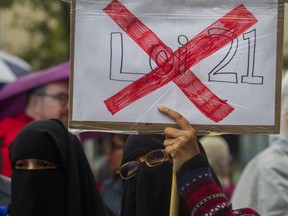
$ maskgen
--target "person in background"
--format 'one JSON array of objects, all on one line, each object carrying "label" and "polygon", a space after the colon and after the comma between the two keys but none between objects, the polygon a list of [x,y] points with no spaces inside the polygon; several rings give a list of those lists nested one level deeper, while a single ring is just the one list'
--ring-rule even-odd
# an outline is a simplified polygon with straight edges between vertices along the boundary
[{"label": "person in background", "polygon": [[264,150],[257,155],[247,164],[242,173],[232,196],[232,202],[234,206],[248,206],[258,211],[261,215],[270,216],[288,216],[288,171],[287,167],[288,161],[288,89],[288,73],[286,73],[282,80],[281,116],[280,123],[280,133],[276,135],[271,135],[269,138],[269,147]]},{"label": "person in background", "polygon": [[227,141],[222,137],[220,136],[208,136],[208,135],[199,139],[199,141],[203,146],[207,155],[208,161],[211,166],[215,172],[217,176],[220,181],[223,191],[225,194],[227,198],[231,199],[232,194],[235,187],[235,183],[234,185],[232,178],[231,180],[231,158],[232,158]]},{"label": "person in background", "polygon": [[1,174],[7,177],[11,177],[12,171],[10,164],[8,153],[8,149],[10,144],[14,139],[18,133],[25,125],[34,120],[47,119],[54,118],[63,121],[63,123],[67,124],[68,118],[68,99],[69,85],[68,80],[64,80],[51,83],[32,90],[28,94],[27,104],[24,111],[19,113],[15,116],[7,116],[3,118],[0,122],[0,138],[2,141],[1,151],[2,155],[2,167]]},{"label": "person in background", "polygon": [[[13,83],[5,85],[0,93],[1,98],[0,115],[1,116],[0,123],[0,179],[5,179],[6,184],[5,189],[5,203],[4,200],[4,195],[0,193],[0,205],[4,205],[8,202],[10,202],[9,198],[10,194],[9,179],[11,178],[12,170],[9,159],[9,146],[19,132],[24,126],[32,121],[36,120],[53,118],[61,120],[66,126],[68,119],[68,103],[69,81],[69,63],[65,63],[50,69],[50,68],[42,72],[37,72],[29,74],[20,78]],[[5,90],[13,95],[9,98],[3,98]],[[19,84],[24,88],[20,90]],[[11,93],[15,90],[15,96]],[[0,186],[0,190],[4,193],[4,192]]]},{"label": "person in background", "polygon": [[10,146],[10,153],[11,165],[13,168],[11,190],[12,188],[11,204],[8,209],[9,216],[101,216],[114,216],[105,205],[102,200],[96,185],[93,174],[79,139],[68,131],[66,126],[62,124],[59,120],[53,119],[51,120],[42,120],[34,121],[26,125],[18,134]]},{"label": "person in background", "polygon": [[[107,173],[110,173],[110,177],[104,179],[100,182],[101,188],[100,192],[104,202],[116,216],[120,216],[121,210],[121,203],[124,186],[123,182],[120,176],[116,174],[116,171],[120,169],[123,152],[123,147],[128,135],[123,134],[109,133],[109,145],[106,151],[106,158],[107,156],[106,165],[102,167],[108,169]],[[97,176],[97,171],[96,174]]]},{"label": "person in background", "polygon": [[160,112],[175,121],[177,128],[170,127],[164,128],[164,135],[130,135],[125,143],[123,155],[122,166],[118,172],[125,182],[125,186],[123,195],[121,216],[169,216],[170,193],[171,189],[172,166],[177,172],[177,182],[178,190],[181,195],[179,202],[179,216],[186,215],[198,216],[209,215],[243,215],[258,216],[259,214],[253,210],[246,208],[233,210],[230,202],[223,192],[216,176],[210,167],[202,147],[197,141],[196,132],[187,120],[182,115],[175,111],[166,107],[160,106],[158,108]]}]

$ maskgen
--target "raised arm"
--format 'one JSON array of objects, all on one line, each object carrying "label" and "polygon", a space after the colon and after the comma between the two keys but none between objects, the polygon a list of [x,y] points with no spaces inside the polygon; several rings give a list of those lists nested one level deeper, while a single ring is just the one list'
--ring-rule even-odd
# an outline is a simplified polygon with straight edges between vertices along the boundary
[{"label": "raised arm", "polygon": [[158,108],[160,112],[175,121],[177,128],[169,127],[165,128],[164,132],[166,139],[164,143],[165,147],[165,152],[171,155],[173,159],[173,165],[177,172],[177,186],[180,193],[186,201],[192,215],[196,216],[211,215],[221,215],[225,216],[234,215],[260,215],[252,209],[246,208],[235,210],[232,209],[232,205],[228,198],[223,193],[221,189],[214,180],[208,162],[204,156],[200,153],[196,136],[196,132],[187,119],[177,112],[169,108],[160,105]]}]

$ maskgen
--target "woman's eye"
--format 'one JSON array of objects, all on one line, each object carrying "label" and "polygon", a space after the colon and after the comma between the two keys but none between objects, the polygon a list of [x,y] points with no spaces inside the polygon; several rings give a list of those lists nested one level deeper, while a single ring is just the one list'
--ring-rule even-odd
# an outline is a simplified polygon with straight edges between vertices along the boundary
[{"label": "woman's eye", "polygon": [[21,162],[17,162],[19,163],[15,163],[15,169],[24,169],[26,166],[26,164]]},{"label": "woman's eye", "polygon": [[42,162],[40,166],[41,168],[50,169],[54,169],[58,167],[59,166],[53,163],[45,162],[43,162],[43,164]]},{"label": "woman's eye", "polygon": [[56,164],[52,162],[44,160],[38,159],[26,159],[24,160],[19,160],[15,162],[14,169],[28,169],[32,170],[39,169],[57,169],[59,166]]}]

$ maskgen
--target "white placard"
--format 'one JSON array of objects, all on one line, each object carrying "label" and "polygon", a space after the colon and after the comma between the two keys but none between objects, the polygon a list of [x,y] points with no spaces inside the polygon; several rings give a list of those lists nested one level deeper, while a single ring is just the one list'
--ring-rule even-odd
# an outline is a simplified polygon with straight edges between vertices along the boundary
[{"label": "white placard", "polygon": [[279,63],[279,50],[277,50],[279,35],[282,31],[278,24],[279,9],[278,0],[263,1],[259,0],[223,0],[211,1],[199,0],[195,1],[187,0],[176,1],[170,0],[143,0],[139,1],[131,0],[120,1],[75,1],[73,8],[73,47],[72,66],[73,70],[72,95],[70,122],[70,128],[82,122],[86,124],[98,122],[118,122],[132,124],[172,124],[171,120],[159,113],[157,105],[164,105],[176,110],[185,116],[193,125],[226,126],[263,126],[274,127],[277,122],[277,93],[276,82],[281,72],[276,70]]}]

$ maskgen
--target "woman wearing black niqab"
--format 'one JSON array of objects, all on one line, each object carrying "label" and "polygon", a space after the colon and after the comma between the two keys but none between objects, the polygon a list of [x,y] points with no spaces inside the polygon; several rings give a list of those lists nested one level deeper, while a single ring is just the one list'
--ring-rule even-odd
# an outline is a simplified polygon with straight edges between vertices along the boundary
[{"label": "woman wearing black niqab", "polygon": [[[171,193],[172,171],[172,163],[167,161],[160,165],[153,167],[149,167],[144,163],[140,163],[136,175],[129,179],[125,180],[125,185],[122,203],[121,216],[169,216],[170,195]],[[139,156],[144,155],[156,149],[164,149],[163,143],[165,138],[161,135],[130,135],[125,143],[123,155],[122,165],[130,161],[134,160]],[[185,203],[181,198],[179,209],[179,216],[186,216],[190,215]]]},{"label": "woman wearing black niqab", "polygon": [[[167,160],[159,166],[151,167],[147,166],[146,163],[138,163],[138,169],[133,177],[125,180],[125,185],[122,202],[121,216],[169,216],[172,175],[172,168],[173,164]],[[138,157],[146,154],[156,149],[165,149],[163,144],[165,139],[164,135],[130,135],[127,140],[124,146],[122,165],[130,161],[137,160]],[[186,216],[191,215],[185,202],[180,195],[179,206],[179,211],[178,216]],[[206,156],[203,147],[199,143],[199,148],[201,153]],[[213,172],[214,179],[221,188],[219,181]]]},{"label": "woman wearing black niqab", "polygon": [[[26,125],[19,133],[13,142],[10,147],[10,158],[13,169],[11,190],[12,192],[10,211],[10,216],[105,216],[112,215],[103,203],[98,191],[91,169],[82,148],[81,144],[76,136],[72,135],[60,121],[56,120],[39,120]],[[54,169],[17,169],[14,162],[32,158],[51,162],[58,166]],[[16,165],[21,167],[21,163]]]}]

